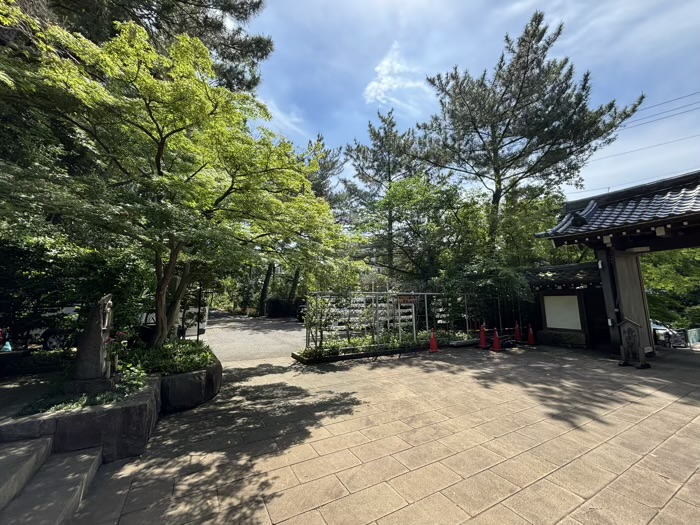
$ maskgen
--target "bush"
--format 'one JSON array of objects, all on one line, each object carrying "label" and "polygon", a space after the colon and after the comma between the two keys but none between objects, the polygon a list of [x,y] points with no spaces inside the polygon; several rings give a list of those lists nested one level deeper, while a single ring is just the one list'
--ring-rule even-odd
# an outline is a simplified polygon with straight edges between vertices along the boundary
[{"label": "bush", "polygon": [[37,401],[26,405],[15,415],[17,417],[46,412],[50,413],[71,410],[78,410],[88,406],[111,404],[125,399],[144,386],[147,375],[141,367],[132,365],[121,366],[122,377],[120,382],[110,391],[94,395],[82,394],[65,394],[64,385],[68,376],[60,380],[55,381],[51,386],[49,394]]},{"label": "bush", "polygon": [[4,364],[0,371],[0,375],[12,376],[62,371],[67,369],[73,362],[75,358],[75,352],[71,350],[52,350],[48,351],[33,351],[30,355],[17,358]]},{"label": "bush", "polygon": [[166,344],[158,348],[138,347],[127,351],[119,357],[123,362],[141,366],[149,374],[171,375],[201,370],[214,363],[216,359],[210,347],[201,341],[177,340]]}]

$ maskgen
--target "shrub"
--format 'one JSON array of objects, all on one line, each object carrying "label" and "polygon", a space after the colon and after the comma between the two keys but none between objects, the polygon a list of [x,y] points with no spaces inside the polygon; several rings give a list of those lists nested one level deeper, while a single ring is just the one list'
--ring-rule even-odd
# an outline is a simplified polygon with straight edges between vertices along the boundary
[{"label": "shrub", "polygon": [[142,366],[145,371],[150,374],[172,375],[204,369],[215,362],[215,357],[210,347],[201,341],[183,340],[177,340],[166,344],[158,348],[138,347],[127,351],[119,357],[126,363]]}]

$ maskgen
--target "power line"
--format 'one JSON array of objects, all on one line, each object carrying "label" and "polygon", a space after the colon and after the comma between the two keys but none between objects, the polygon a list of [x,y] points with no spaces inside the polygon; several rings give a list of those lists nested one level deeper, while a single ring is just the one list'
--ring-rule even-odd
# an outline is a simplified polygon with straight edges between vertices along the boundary
[{"label": "power line", "polygon": [[682,96],[662,102],[649,106],[643,108],[638,110],[638,112],[644,111],[663,105],[679,100],[691,97],[695,95],[700,94],[700,91],[696,91],[687,95]]},{"label": "power line", "polygon": [[700,137],[700,133],[692,135],[669,141],[651,145],[636,149],[596,159],[591,160],[590,162],[594,162],[607,159],[624,155],[645,150],[662,146],[686,140],[697,137]]},{"label": "power line", "polygon": [[669,115],[652,120],[644,122],[630,126],[621,126],[618,131],[623,131],[641,126],[677,116],[694,111],[700,110],[700,108],[694,108],[692,109],[686,110],[675,114]]},{"label": "power line", "polygon": [[685,108],[695,105],[700,104],[700,100],[698,101],[687,104],[668,110],[663,111],[650,115],[646,117],[637,118],[627,122],[625,126],[632,123],[651,118],[664,114]]},{"label": "power line", "polygon": [[624,183],[602,187],[588,189],[584,190],[580,190],[571,192],[564,192],[569,195],[584,193],[603,190],[608,190],[608,191],[612,188],[614,188],[632,185],[636,185],[641,182],[651,181],[665,179],[663,178],[685,174],[697,169],[696,167],[678,171],[668,172],[661,175],[650,177],[643,179],[636,180],[632,183]]}]

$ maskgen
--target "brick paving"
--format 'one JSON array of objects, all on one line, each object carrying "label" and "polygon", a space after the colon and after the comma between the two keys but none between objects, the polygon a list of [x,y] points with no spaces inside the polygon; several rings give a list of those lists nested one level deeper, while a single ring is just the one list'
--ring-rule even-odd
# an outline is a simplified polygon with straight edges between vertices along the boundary
[{"label": "brick paving", "polygon": [[206,405],[162,419],[144,457],[102,466],[74,524],[251,524],[356,525],[377,524],[612,525],[700,523],[700,354],[671,351],[654,359],[650,371],[616,367],[616,361],[594,353],[541,347],[498,354],[467,348],[400,358],[395,357],[304,367],[286,358],[225,364],[225,383],[218,397]]}]

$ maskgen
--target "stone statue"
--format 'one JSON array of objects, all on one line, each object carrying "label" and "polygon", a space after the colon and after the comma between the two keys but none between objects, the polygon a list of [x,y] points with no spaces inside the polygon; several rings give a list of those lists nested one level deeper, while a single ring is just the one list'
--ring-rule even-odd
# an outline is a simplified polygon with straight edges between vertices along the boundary
[{"label": "stone statue", "polygon": [[111,294],[103,297],[94,305],[89,314],[84,331],[78,339],[77,348],[77,353],[74,372],[74,380],[67,385],[67,390],[74,392],[98,393],[111,389],[114,384],[113,379],[108,377],[109,373],[106,352],[106,347],[109,339],[113,316]]}]

